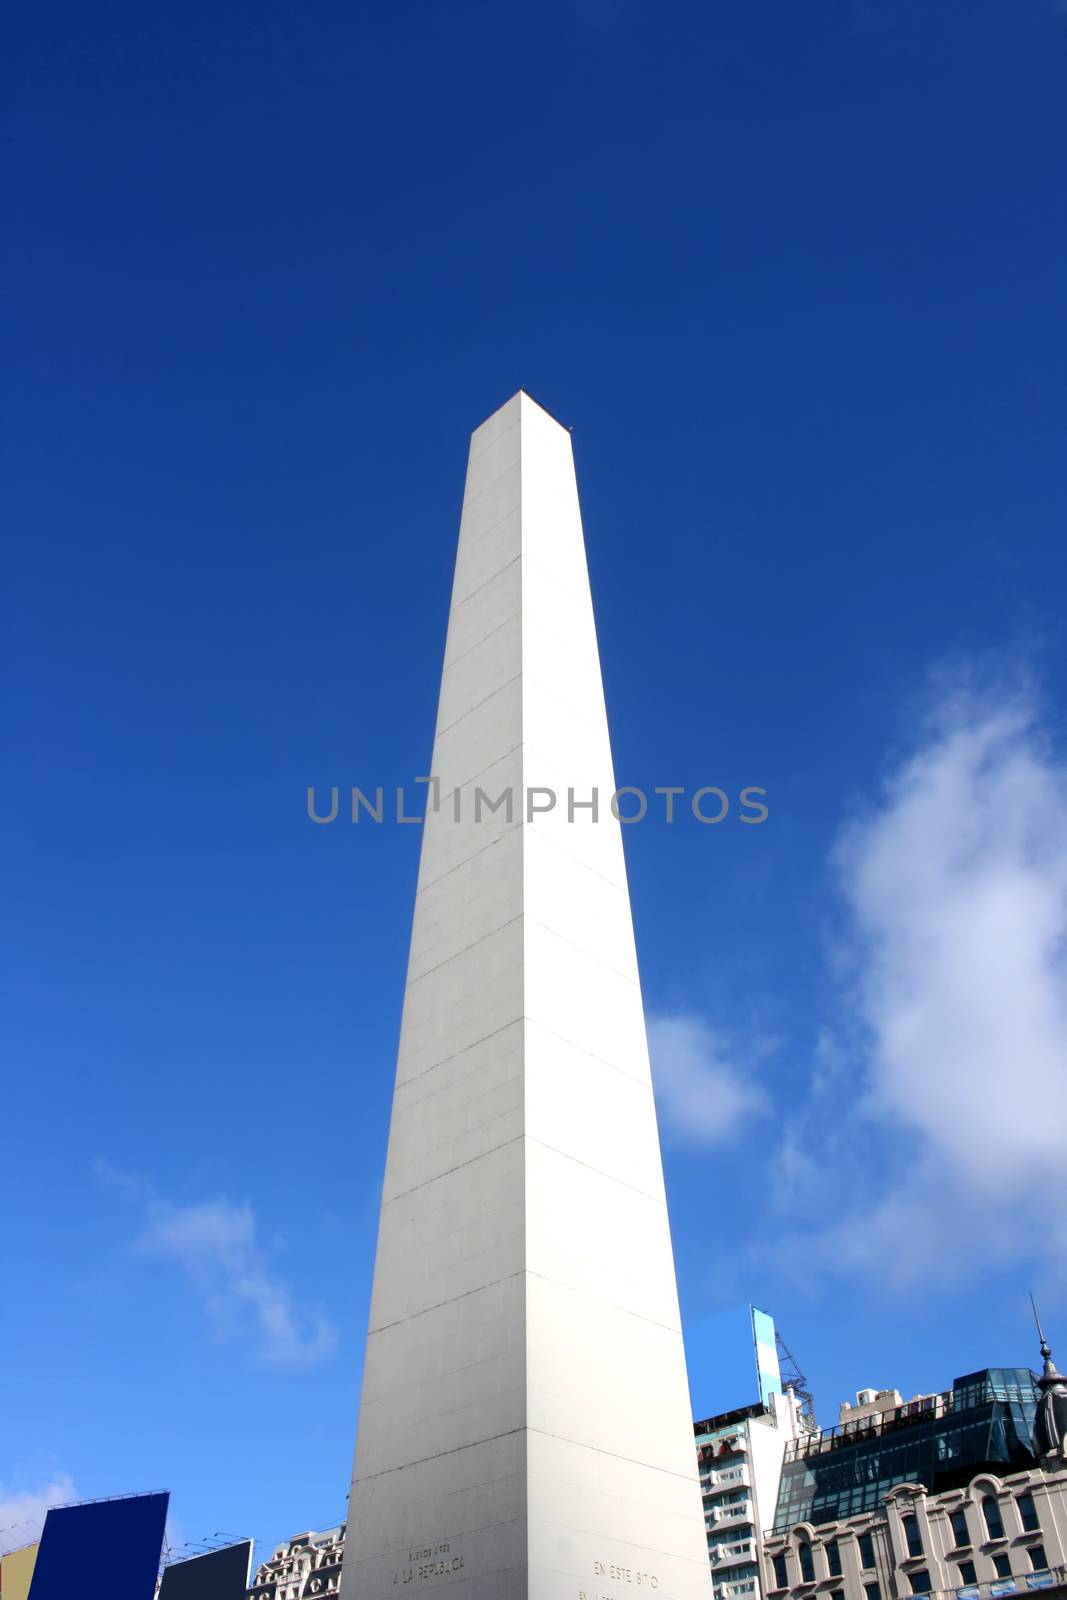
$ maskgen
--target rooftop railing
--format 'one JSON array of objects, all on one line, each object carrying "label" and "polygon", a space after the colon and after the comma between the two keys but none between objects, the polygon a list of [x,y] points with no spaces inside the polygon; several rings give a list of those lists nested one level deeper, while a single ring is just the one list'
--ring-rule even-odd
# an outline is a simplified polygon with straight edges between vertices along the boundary
[{"label": "rooftop railing", "polygon": [[929,1600],[1001,1600],[1010,1596],[1026,1596],[1032,1593],[1058,1589],[1067,1585],[1067,1567],[1056,1566],[1041,1570],[954,1588],[932,1591]]},{"label": "rooftop railing", "polygon": [[898,1407],[879,1412],[825,1429],[818,1433],[801,1437],[786,1444],[785,1461],[803,1459],[857,1443],[949,1414],[956,1409],[956,1398],[952,1390],[905,1403]]}]

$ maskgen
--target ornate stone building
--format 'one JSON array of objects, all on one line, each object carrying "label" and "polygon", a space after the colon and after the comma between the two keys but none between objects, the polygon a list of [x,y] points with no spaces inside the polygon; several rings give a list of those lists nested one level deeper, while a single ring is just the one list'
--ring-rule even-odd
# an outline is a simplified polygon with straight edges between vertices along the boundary
[{"label": "ornate stone building", "polygon": [[1067,1593],[1067,1462],[1059,1461],[1003,1476],[981,1471],[967,1486],[931,1496],[921,1484],[901,1484],[891,1490],[877,1510],[821,1524],[801,1523],[784,1532],[767,1535],[764,1542],[764,1576],[768,1600],[901,1600],[928,1594],[940,1600],[999,1600],[1005,1596]]},{"label": "ornate stone building", "polygon": [[338,1594],[345,1535],[345,1525],[319,1532],[305,1532],[276,1547],[271,1558],[259,1566],[247,1594],[250,1600],[328,1600]]},{"label": "ornate stone building", "polygon": [[991,1369],[956,1380],[951,1391],[902,1403],[893,1391],[863,1391],[857,1407],[843,1407],[841,1426],[787,1445],[774,1529],[763,1540],[762,1568],[766,1600],[902,1600],[929,1595],[938,1600],[1004,1600],[1007,1596],[1067,1595],[1067,1463],[1063,1434],[1067,1389],[1042,1338],[1043,1372],[1039,1379],[1027,1369]]}]

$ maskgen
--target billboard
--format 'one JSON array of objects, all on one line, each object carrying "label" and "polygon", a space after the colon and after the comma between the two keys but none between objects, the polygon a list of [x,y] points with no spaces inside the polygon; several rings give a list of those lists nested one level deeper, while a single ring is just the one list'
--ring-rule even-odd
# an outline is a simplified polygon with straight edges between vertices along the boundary
[{"label": "billboard", "polygon": [[27,1600],[30,1589],[30,1583],[39,1546],[36,1542],[3,1555],[0,1559],[0,1591],[4,1600]]},{"label": "billboard", "polygon": [[165,1492],[88,1502],[48,1510],[29,1592],[29,1600],[66,1600],[85,1591],[86,1572],[96,1572],[106,1583],[107,1600],[153,1600],[170,1493]]},{"label": "billboard", "polygon": [[158,1600],[243,1600],[250,1581],[252,1542],[248,1540],[168,1565],[163,1572]]},{"label": "billboard", "polygon": [[782,1389],[773,1318],[749,1303],[685,1324],[685,1344],[693,1420],[699,1420],[755,1404],[771,1405],[770,1396]]},{"label": "billboard", "polygon": [[760,1400],[766,1406],[770,1407],[772,1394],[782,1394],[782,1384],[774,1321],[770,1315],[752,1305],[751,1309],[752,1327]]}]

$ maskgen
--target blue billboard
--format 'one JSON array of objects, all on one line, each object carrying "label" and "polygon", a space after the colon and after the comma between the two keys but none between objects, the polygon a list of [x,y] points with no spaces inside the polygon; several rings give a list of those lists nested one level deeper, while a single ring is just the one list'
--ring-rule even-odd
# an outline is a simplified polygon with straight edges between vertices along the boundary
[{"label": "blue billboard", "polygon": [[755,1404],[770,1406],[772,1395],[782,1391],[774,1323],[770,1315],[747,1303],[685,1324],[685,1345],[692,1411],[695,1421]]},{"label": "blue billboard", "polygon": [[153,1600],[158,1572],[170,1493],[165,1492],[82,1503],[48,1510],[30,1588],[29,1600],[71,1600],[71,1596],[86,1593],[86,1573],[96,1573],[109,1600]]}]

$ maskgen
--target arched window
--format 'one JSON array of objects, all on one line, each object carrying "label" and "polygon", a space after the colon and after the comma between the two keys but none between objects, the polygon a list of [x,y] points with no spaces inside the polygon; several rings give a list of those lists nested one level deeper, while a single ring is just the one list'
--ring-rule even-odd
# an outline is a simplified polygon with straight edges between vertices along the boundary
[{"label": "arched window", "polygon": [[1004,1527],[999,1504],[994,1495],[986,1495],[983,1499],[982,1504],[983,1514],[989,1538],[994,1539],[1004,1538]]},{"label": "arched window", "polygon": [[815,1581],[814,1561],[811,1545],[805,1540],[799,1546],[798,1550],[802,1581],[809,1583]]},{"label": "arched window", "polygon": [[902,1524],[909,1556],[914,1557],[921,1556],[923,1552],[922,1537],[917,1518],[913,1513],[906,1513],[902,1518]]}]

